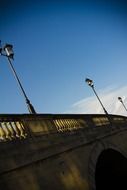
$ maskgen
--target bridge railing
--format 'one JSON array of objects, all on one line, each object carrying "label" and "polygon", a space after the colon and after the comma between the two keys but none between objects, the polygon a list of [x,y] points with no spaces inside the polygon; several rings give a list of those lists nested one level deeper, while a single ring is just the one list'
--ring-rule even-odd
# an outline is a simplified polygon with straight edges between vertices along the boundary
[{"label": "bridge railing", "polygon": [[26,138],[27,134],[26,129],[25,131],[25,127],[22,121],[20,120],[15,120],[15,118],[5,118],[1,120],[0,118],[0,141],[3,141],[12,140]]},{"label": "bridge railing", "polygon": [[4,115],[0,116],[0,141],[14,140],[17,139],[25,139],[26,137],[35,136],[41,136],[49,134],[64,133],[73,134],[79,131],[84,131],[89,129],[93,129],[93,131],[95,131],[97,127],[98,128],[102,127],[117,128],[127,127],[127,117],[115,115],[110,115],[110,120],[106,115],[92,114],[85,115],[81,114],[77,115],[70,114],[59,114],[49,115],[44,114],[30,115],[26,114],[24,115]]}]

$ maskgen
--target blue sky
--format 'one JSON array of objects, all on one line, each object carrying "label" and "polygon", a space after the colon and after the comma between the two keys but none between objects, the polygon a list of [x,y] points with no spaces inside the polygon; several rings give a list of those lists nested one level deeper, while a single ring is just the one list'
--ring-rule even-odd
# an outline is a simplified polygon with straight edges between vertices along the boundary
[{"label": "blue sky", "polygon": [[[47,1],[32,0],[24,1],[12,0],[10,4],[10,0],[5,0],[0,7],[0,39],[2,40],[2,44],[9,43],[13,44],[15,55],[14,66],[20,78],[24,88],[28,96],[38,113],[62,113],[67,112],[70,110],[76,112],[72,108],[78,102],[89,100],[89,97],[93,97],[93,94],[91,90],[85,83],[85,77],[92,78],[94,81],[96,89],[101,96],[103,102],[103,96],[108,95],[114,91],[117,93],[113,99],[112,98],[113,104],[118,101],[116,97],[120,95],[126,98],[126,94],[121,94],[121,92],[126,93],[120,89],[126,89],[127,83],[127,5],[123,0],[97,1],[75,1]],[[0,57],[0,84],[1,90],[0,97],[0,113],[26,113],[27,110],[24,99],[11,72],[5,57]],[[82,113],[90,113],[90,111],[85,104]],[[92,110],[97,112],[98,106],[93,106]],[[108,107],[109,111],[113,113],[113,107]],[[104,94],[106,88],[111,89],[106,93]],[[106,105],[110,102],[108,99],[105,103]],[[76,109],[79,114],[81,109]]]}]

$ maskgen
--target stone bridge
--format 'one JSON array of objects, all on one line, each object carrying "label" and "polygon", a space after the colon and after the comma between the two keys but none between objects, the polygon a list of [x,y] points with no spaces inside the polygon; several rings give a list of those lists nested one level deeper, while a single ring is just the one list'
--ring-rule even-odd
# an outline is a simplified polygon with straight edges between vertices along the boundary
[{"label": "stone bridge", "polygon": [[3,190],[68,190],[84,190],[127,189],[127,185],[126,181],[127,175],[127,117],[116,115],[88,115],[46,114],[38,114],[34,115],[30,114],[25,114],[23,115],[0,115],[0,189]]}]

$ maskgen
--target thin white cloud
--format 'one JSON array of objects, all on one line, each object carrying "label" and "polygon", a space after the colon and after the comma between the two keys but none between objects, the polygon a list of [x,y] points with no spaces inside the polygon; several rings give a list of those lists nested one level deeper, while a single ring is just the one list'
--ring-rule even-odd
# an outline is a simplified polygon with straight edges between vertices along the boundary
[{"label": "thin white cloud", "polygon": [[[118,100],[119,95],[123,100],[125,105],[127,105],[127,86],[125,86],[123,87],[117,88],[113,87],[109,87],[98,91],[99,98],[100,98],[105,108],[108,112],[108,113],[113,114],[123,115],[127,116],[127,112],[126,111],[122,105]],[[104,113],[102,108],[99,102],[95,96],[92,96],[81,100],[77,102],[72,105],[69,111],[69,113],[76,113],[87,114]]]}]

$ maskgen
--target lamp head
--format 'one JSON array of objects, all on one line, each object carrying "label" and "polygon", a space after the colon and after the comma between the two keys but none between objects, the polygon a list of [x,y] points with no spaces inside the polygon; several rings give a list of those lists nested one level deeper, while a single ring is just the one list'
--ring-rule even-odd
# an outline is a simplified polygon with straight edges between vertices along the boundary
[{"label": "lamp head", "polygon": [[120,97],[118,97],[118,99],[121,103],[122,102],[122,98]]},{"label": "lamp head", "polygon": [[85,82],[91,87],[94,87],[94,84],[92,80],[87,78],[86,78]]},{"label": "lamp head", "polygon": [[4,49],[5,53],[6,51],[6,56],[12,59],[14,58],[13,46],[9,44],[5,44]]}]

